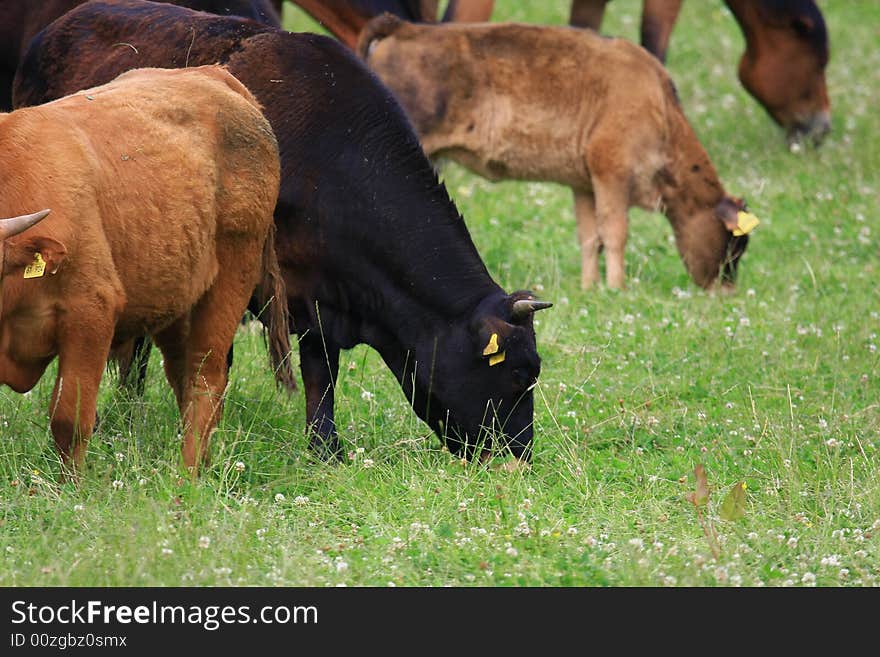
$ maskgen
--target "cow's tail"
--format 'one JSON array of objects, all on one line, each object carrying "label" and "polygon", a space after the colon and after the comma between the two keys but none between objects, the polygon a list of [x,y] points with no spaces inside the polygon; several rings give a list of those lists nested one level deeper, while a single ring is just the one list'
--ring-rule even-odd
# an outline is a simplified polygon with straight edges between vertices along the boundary
[{"label": "cow's tail", "polygon": [[267,339],[270,361],[278,384],[290,391],[297,390],[297,385],[290,361],[290,331],[286,289],[277,259],[275,248],[275,227],[273,222],[265,241],[262,256],[262,277],[254,293],[258,317],[264,326],[265,335]]}]

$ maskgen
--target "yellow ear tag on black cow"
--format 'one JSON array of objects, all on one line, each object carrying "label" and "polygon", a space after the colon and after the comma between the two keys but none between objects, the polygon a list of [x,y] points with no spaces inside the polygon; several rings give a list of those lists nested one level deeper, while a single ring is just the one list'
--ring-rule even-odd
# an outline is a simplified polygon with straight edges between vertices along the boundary
[{"label": "yellow ear tag on black cow", "polygon": [[760,221],[754,214],[742,210],[737,213],[737,227],[731,232],[735,236],[741,236],[750,233],[753,229],[759,225]]},{"label": "yellow ear tag on black cow", "polygon": [[35,252],[34,261],[25,268],[24,273],[24,279],[36,278],[44,276],[46,268],[46,263],[39,252]]},{"label": "yellow ear tag on black cow", "polygon": [[500,363],[504,361],[506,356],[504,352],[500,352],[493,355],[489,358],[489,366],[493,366]]},{"label": "yellow ear tag on black cow", "polygon": [[489,356],[497,353],[499,349],[498,342],[498,337],[497,333],[492,333],[488,342],[486,346],[483,351],[483,356]]}]

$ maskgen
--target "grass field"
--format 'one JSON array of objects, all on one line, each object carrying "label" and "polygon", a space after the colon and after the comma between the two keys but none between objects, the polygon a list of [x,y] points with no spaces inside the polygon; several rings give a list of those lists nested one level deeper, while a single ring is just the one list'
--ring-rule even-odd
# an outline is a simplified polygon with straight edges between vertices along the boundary
[{"label": "grass field", "polygon": [[[58,484],[58,467],[46,415],[55,366],[27,396],[0,389],[0,585],[120,585],[687,586],[876,586],[880,581],[880,299],[878,291],[880,215],[880,112],[880,3],[837,0],[822,2],[833,53],[827,74],[833,105],[833,131],[821,149],[789,152],[781,133],[735,79],[742,35],[721,1],[688,1],[673,35],[668,63],[689,118],[730,193],[745,197],[761,220],[740,269],[739,291],[730,297],[709,296],[689,281],[663,216],[632,211],[627,255],[629,289],[582,292],[570,190],[549,184],[488,183],[451,164],[442,174],[491,273],[505,289],[532,288],[556,305],[535,319],[543,371],[536,393],[536,449],[532,471],[500,472],[458,462],[414,415],[398,385],[375,352],[362,346],[344,354],[337,391],[337,419],[349,462],[336,468],[312,460],[304,433],[304,399],[275,392],[259,335],[243,330],[238,337],[225,417],[212,442],[213,465],[196,484],[179,484],[177,413],[155,352],[144,399],[126,398],[106,376],[99,405],[102,416],[80,485]],[[567,0],[498,1],[495,18],[561,24],[567,16]],[[615,0],[607,12],[604,31],[637,40],[640,2]],[[688,500],[697,463],[704,465],[712,496],[699,515]],[[739,482],[747,484],[743,518],[721,520],[723,498]],[[288,5],[287,26],[301,30],[312,25]]]}]

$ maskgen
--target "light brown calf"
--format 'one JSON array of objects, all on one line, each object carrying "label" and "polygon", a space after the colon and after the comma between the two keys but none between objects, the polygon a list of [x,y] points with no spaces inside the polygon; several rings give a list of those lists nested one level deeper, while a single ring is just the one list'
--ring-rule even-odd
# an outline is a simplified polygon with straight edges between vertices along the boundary
[{"label": "light brown calf", "polygon": [[64,465],[80,467],[94,423],[98,388],[111,348],[119,348],[146,331],[163,352],[165,371],[178,402],[184,426],[183,463],[194,470],[206,453],[208,439],[219,418],[227,379],[226,357],[240,319],[256,286],[269,280],[281,310],[273,314],[281,335],[287,337],[286,295],[275,260],[273,214],[279,187],[279,158],[274,134],[249,91],[222,67],[210,66],[180,70],[143,69],[126,73],[111,82],[43,105],[0,115],[0,217],[18,217],[42,208],[52,211],[46,216],[0,221],[0,283],[0,382],[21,393],[32,389],[54,357],[59,357],[58,374],[49,409],[53,435]]},{"label": "light brown calf", "polygon": [[678,250],[694,282],[708,289],[719,279],[731,286],[751,228],[742,201],[726,195],[713,166],[683,114],[672,82],[661,64],[645,50],[624,40],[603,38],[588,30],[507,23],[428,26],[409,24],[387,14],[370,22],[361,34],[358,52],[397,96],[413,122],[426,152],[433,157],[449,157],[490,180],[515,179],[557,182],[572,187],[582,256],[582,287],[587,288],[599,280],[599,250],[606,252],[606,281],[611,288],[624,286],[624,249],[627,238],[629,206],[663,211],[672,225]]}]

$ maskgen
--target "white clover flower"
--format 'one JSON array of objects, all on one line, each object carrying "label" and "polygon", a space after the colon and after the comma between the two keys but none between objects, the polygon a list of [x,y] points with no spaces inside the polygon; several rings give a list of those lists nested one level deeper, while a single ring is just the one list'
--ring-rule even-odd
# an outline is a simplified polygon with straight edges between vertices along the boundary
[{"label": "white clover flower", "polygon": [[244,471],[246,466],[244,462],[242,461],[236,461],[233,466],[236,471],[240,473]]},{"label": "white clover flower", "polygon": [[124,487],[124,483],[120,480],[114,480],[112,483],[112,487],[117,490],[121,489]]},{"label": "white clover flower", "polygon": [[569,536],[573,536],[577,535],[578,531],[578,529],[574,526],[570,526],[567,531],[567,532]]},{"label": "white clover flower", "polygon": [[506,549],[506,554],[512,557],[514,557],[518,556],[518,550],[514,547],[511,546]]},{"label": "white clover flower", "polygon": [[73,511],[76,512],[80,512],[84,510],[84,505],[82,504],[75,504],[73,507]]},{"label": "white clover flower", "polygon": [[277,493],[274,497],[274,501],[277,503],[281,503],[285,501],[285,496],[281,493]]},{"label": "white clover flower", "polygon": [[161,554],[165,556],[168,556],[173,554],[173,550],[172,549],[167,547],[163,547],[161,550]]},{"label": "white clover flower", "polygon": [[363,467],[366,468],[371,468],[373,467],[375,463],[374,463],[373,459],[367,458],[366,457],[363,461]]},{"label": "white clover flower", "polygon": [[198,547],[202,549],[206,549],[210,547],[211,540],[209,536],[201,536],[198,541]]},{"label": "white clover flower", "polygon": [[797,547],[798,543],[798,538],[796,537],[790,537],[787,542],[787,545],[792,548],[793,548]]},{"label": "white clover flower", "polygon": [[801,579],[801,583],[805,584],[807,586],[815,586],[816,582],[816,575],[810,572],[808,572],[803,575]]},{"label": "white clover flower", "polygon": [[514,534],[522,536],[527,536],[531,535],[532,531],[528,525],[526,521],[521,521],[517,527],[513,529]]},{"label": "white clover flower", "polygon": [[117,462],[121,462],[124,460],[125,456],[122,452],[118,452],[116,453],[115,454],[115,458]]},{"label": "white clover flower", "polygon": [[373,393],[366,390],[361,391],[361,399],[367,401],[368,401],[372,400],[374,396]]},{"label": "white clover flower", "polygon": [[308,496],[300,496],[295,497],[293,501],[294,505],[299,506],[303,506],[307,505],[310,501]]},{"label": "white clover flower", "polygon": [[260,528],[255,531],[258,540],[264,540],[265,534],[267,533],[267,529],[265,528]]},{"label": "white clover flower", "polygon": [[338,557],[335,563],[335,568],[338,573],[344,572],[348,570],[349,564],[345,561]]}]

